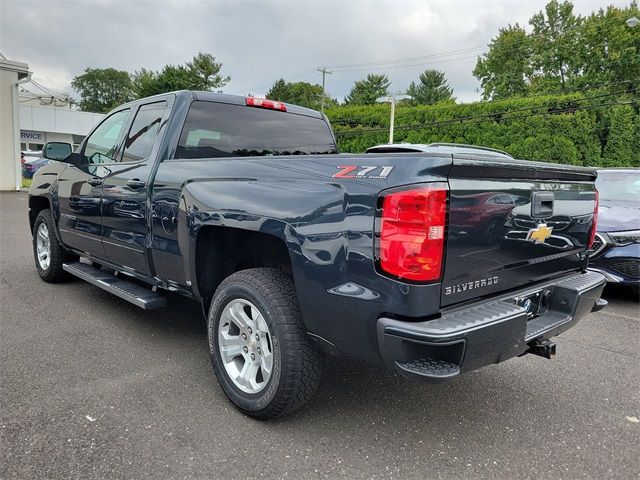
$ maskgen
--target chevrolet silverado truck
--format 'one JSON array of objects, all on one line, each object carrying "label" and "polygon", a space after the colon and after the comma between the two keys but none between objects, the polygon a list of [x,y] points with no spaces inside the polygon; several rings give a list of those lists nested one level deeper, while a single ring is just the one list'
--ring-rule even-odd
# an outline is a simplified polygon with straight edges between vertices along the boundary
[{"label": "chevrolet silverado truck", "polygon": [[594,170],[517,160],[485,149],[436,144],[424,151],[339,155],[329,120],[321,113],[281,102],[207,92],[180,91],[135,101],[114,109],[91,132],[73,154],[68,144],[48,143],[42,153],[53,161],[36,172],[29,193],[29,214],[36,268],[43,281],[58,282],[74,275],[144,309],[162,308],[175,291],[200,303],[207,322],[208,341],[213,370],[224,393],[243,412],[258,419],[284,415],[309,401],[320,380],[323,354],[349,356],[384,365],[409,378],[435,383],[451,380],[463,373],[528,353],[550,358],[555,352],[553,337],[573,326],[580,318],[607,305],[600,297],[606,279],[599,273],[586,271],[588,252],[596,231],[597,195]]}]

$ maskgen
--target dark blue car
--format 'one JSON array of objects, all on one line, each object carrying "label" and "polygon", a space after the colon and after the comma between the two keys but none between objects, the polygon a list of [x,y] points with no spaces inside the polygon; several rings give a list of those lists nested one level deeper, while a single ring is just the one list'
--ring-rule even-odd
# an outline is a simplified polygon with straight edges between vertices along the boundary
[{"label": "dark blue car", "polygon": [[25,178],[32,178],[36,171],[41,167],[51,162],[49,159],[41,157],[34,158],[27,158],[25,162],[22,165],[22,176]]},{"label": "dark blue car", "polygon": [[628,285],[638,287],[640,283],[640,169],[630,169],[607,169],[599,170],[596,184],[599,192],[599,211],[597,223],[597,232],[590,254],[589,268],[605,275],[608,282]]}]

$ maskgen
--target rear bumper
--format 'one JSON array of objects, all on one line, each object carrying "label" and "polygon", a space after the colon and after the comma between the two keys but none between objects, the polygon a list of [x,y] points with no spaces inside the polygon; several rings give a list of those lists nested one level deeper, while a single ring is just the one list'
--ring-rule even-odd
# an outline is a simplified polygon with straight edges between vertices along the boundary
[{"label": "rear bumper", "polygon": [[[470,371],[520,355],[573,326],[576,322],[594,309],[606,282],[605,276],[595,272],[587,272],[573,275],[498,297],[448,311],[438,319],[421,322],[410,322],[381,317],[376,324],[380,352],[386,364],[405,376],[435,383],[447,381],[461,373]],[[533,318],[525,306],[526,299],[535,298],[541,313]]]}]

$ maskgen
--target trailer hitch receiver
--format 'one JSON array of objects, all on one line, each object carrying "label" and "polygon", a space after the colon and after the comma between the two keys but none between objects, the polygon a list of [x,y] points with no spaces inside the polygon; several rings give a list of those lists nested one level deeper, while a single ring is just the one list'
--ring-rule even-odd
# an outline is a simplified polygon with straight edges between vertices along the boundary
[{"label": "trailer hitch receiver", "polygon": [[550,359],[556,354],[556,345],[554,341],[548,340],[537,340],[531,343],[530,347],[527,353],[531,353],[545,358]]}]

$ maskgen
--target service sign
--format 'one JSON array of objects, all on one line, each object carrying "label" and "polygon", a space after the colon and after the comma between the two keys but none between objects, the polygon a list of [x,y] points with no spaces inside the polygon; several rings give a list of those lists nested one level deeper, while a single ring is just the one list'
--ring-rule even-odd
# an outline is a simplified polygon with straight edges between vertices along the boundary
[{"label": "service sign", "polygon": [[20,130],[20,136],[21,142],[44,142],[45,136],[44,132],[24,130]]}]

